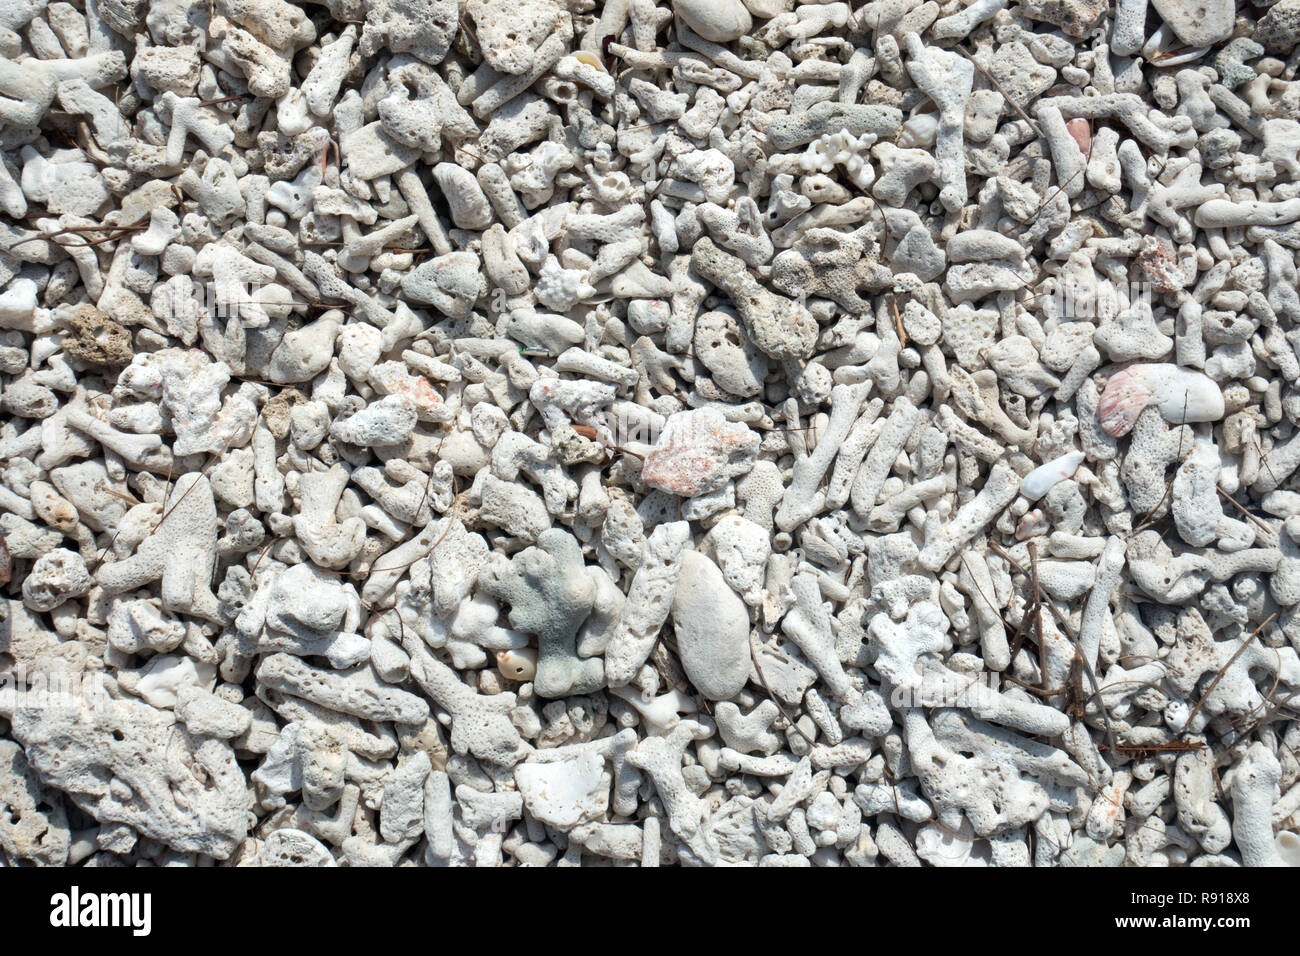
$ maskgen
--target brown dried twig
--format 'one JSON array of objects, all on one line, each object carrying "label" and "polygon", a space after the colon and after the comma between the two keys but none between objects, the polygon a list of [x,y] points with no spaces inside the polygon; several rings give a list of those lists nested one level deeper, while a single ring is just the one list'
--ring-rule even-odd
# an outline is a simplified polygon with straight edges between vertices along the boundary
[{"label": "brown dried twig", "polygon": [[1229,502],[1245,517],[1271,537],[1274,531],[1220,487],[1216,486],[1218,493]]},{"label": "brown dried twig", "polygon": [[984,69],[972,55],[961,46],[955,48],[965,56],[974,66],[994,87],[1004,98],[1037,133],[1040,137],[1044,135],[1042,128],[1006,91],[997,79]]},{"label": "brown dried twig", "polygon": [[1183,726],[1189,727],[1227,671],[1258,634],[1282,612],[1280,610],[1274,612],[1253,631],[1248,636],[1228,660],[1218,671],[1200,700],[1188,716]]},{"label": "brown dried twig", "polygon": [[797,723],[793,717],[786,709],[767,681],[758,659],[757,651],[754,645],[754,635],[751,631],[750,641],[751,658],[760,682],[771,699],[787,722],[789,726],[799,733],[810,746],[815,746],[815,742]]},{"label": "brown dried twig", "polygon": [[[1115,741],[1112,719],[1101,695],[1099,684],[1091,664],[1083,657],[1078,637],[1073,634],[1071,626],[1063,613],[1056,607],[1054,602],[1049,600],[1043,603],[1054,616],[1062,632],[1072,644],[1079,657],[1082,669],[1089,682],[1092,692],[1085,705],[1095,700],[1103,718],[1108,742],[1114,747]],[[1022,565],[991,539],[988,545],[1022,574],[1028,576]]]}]

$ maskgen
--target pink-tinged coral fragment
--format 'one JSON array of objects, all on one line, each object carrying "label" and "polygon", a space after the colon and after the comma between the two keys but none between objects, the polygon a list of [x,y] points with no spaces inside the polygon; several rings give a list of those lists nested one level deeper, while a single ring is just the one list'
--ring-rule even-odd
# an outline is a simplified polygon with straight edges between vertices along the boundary
[{"label": "pink-tinged coral fragment", "polygon": [[1078,145],[1081,152],[1085,157],[1090,155],[1092,139],[1090,123],[1087,119],[1080,117],[1068,121],[1066,125],[1067,130]]},{"label": "pink-tinged coral fragment", "polygon": [[1177,424],[1220,420],[1225,412],[1224,398],[1218,385],[1206,375],[1190,371],[1171,364],[1141,364],[1131,366],[1113,375],[1108,381],[1099,403],[1098,414],[1103,430],[1113,437],[1123,436],[1132,429],[1142,411],[1153,404],[1170,423]]},{"label": "pink-tinged coral fragment", "polygon": [[744,424],[728,422],[720,412],[711,407],[675,413],[669,419],[654,449],[646,456],[641,479],[648,485],[682,497],[690,497],[720,489],[731,479],[747,472],[752,468],[760,444],[759,437]]}]

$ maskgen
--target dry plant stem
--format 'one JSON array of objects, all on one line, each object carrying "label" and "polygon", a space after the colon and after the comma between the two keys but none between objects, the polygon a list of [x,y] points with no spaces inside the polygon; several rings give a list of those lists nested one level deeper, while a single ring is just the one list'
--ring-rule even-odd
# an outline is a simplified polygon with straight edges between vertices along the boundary
[{"label": "dry plant stem", "polygon": [[769,685],[758,660],[757,650],[754,646],[754,636],[752,632],[749,639],[751,659],[762,686],[787,722],[789,726],[797,732],[811,747],[816,745],[815,740],[808,735],[798,724],[796,720],[791,716]]},{"label": "dry plant stem", "polygon": [[1275,611],[1253,631],[1222,667],[1217,672],[1204,694],[1189,714],[1184,725],[1190,725],[1202,708],[1209,696],[1217,686],[1228,669],[1244,651],[1259,633],[1279,615],[1281,611]]},{"label": "dry plant stem", "polygon": [[[1071,641],[1082,665],[1083,670],[1088,679],[1092,691],[1087,703],[1095,702],[1103,717],[1108,742],[1113,749],[1116,745],[1112,723],[1109,712],[1101,695],[1097,679],[1092,667],[1082,656],[1077,636],[1072,633],[1072,628],[1062,612],[1057,609],[1053,602],[1049,601],[1044,604],[1052,613],[1065,636]],[[1027,573],[1017,560],[990,539],[989,545],[1022,574]]]}]

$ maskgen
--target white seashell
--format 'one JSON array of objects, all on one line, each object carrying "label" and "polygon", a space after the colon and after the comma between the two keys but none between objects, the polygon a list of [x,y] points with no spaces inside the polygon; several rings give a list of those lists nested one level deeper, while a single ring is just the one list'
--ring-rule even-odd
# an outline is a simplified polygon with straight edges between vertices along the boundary
[{"label": "white seashell", "polygon": [[793,0],[744,0],[745,5],[751,14],[757,17],[769,19],[791,9],[793,5]]},{"label": "white seashell", "polygon": [[642,694],[629,687],[610,687],[609,692],[621,698],[636,709],[652,734],[661,735],[668,733],[680,722],[679,714],[694,714],[698,709],[692,698],[675,689],[647,700]]},{"label": "white seashell", "polygon": [[1025,476],[1020,485],[1020,494],[1030,501],[1036,501],[1045,495],[1056,483],[1072,476],[1084,459],[1085,455],[1082,451],[1072,451],[1038,467]]},{"label": "white seashell", "polygon": [[498,671],[509,680],[524,682],[533,680],[536,674],[537,652],[534,648],[521,648],[498,652],[496,656]]},{"label": "white seashell", "polygon": [[911,117],[902,124],[902,128],[897,140],[897,145],[903,148],[923,148],[928,149],[934,146],[937,138],[939,127],[939,117],[937,113],[923,113]]},{"label": "white seashell", "polygon": [[1221,420],[1225,412],[1224,398],[1218,385],[1204,374],[1187,370],[1171,364],[1140,364],[1131,366],[1110,377],[1099,403],[1098,414],[1103,430],[1114,438],[1125,435],[1132,429],[1142,411],[1150,405],[1155,405],[1168,422],[1175,424]]},{"label": "white seashell", "polygon": [[973,829],[968,820],[962,820],[962,830],[956,832],[943,830],[932,823],[921,828],[916,837],[916,851],[918,856],[935,867],[988,867],[987,852],[982,850],[973,835]]},{"label": "white seashell", "polygon": [[695,32],[705,40],[722,43],[733,41],[748,33],[752,26],[752,17],[741,0],[675,0],[673,7],[677,15]]},{"label": "white seashell", "polygon": [[1018,540],[1023,541],[1046,534],[1050,528],[1050,526],[1042,509],[1035,508],[1025,513],[1017,524],[1015,535]]},{"label": "white seashell", "polygon": [[1290,867],[1300,867],[1300,835],[1290,831],[1281,831],[1276,838],[1275,845],[1278,857]]}]

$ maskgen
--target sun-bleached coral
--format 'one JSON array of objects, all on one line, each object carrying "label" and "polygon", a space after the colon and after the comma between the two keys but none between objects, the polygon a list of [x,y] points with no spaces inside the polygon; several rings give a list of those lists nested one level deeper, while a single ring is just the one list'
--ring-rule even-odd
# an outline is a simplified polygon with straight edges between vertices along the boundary
[{"label": "sun-bleached coral", "polygon": [[785,0],[466,0],[330,0],[304,10],[284,0],[18,2],[0,16],[0,584],[0,864],[259,865],[1260,866],[1300,859],[1293,695],[1300,690],[1300,267],[1300,113],[1295,0],[1253,7],[1169,0],[790,3]]}]

